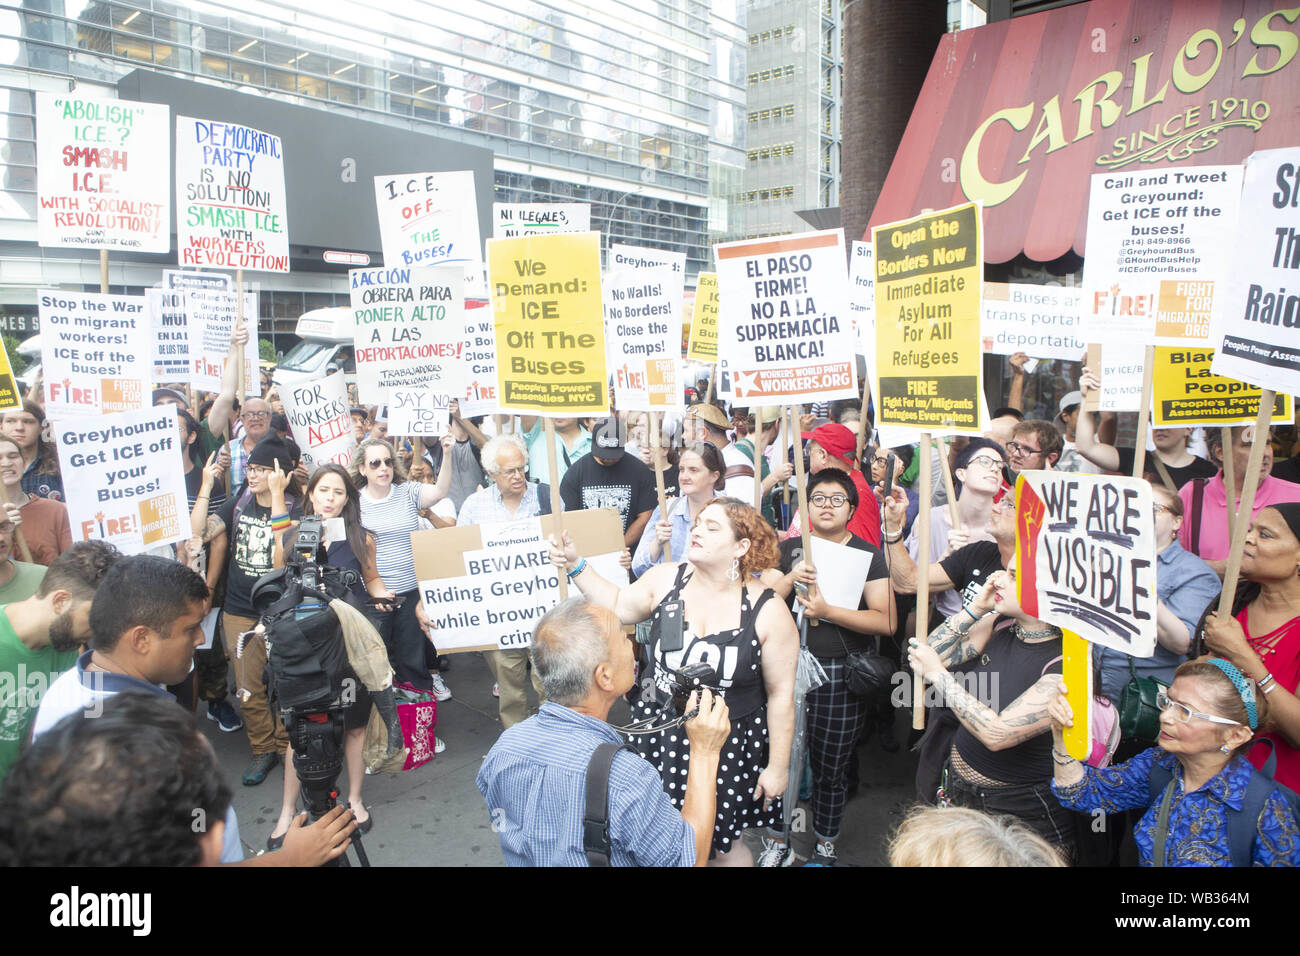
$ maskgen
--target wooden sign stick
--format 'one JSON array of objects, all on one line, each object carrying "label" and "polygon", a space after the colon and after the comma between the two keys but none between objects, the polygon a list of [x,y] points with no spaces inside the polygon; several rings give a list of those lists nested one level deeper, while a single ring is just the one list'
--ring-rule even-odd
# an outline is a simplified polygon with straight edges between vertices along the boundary
[{"label": "wooden sign stick", "polygon": [[1146,446],[1148,434],[1153,387],[1153,371],[1155,360],[1155,346],[1147,345],[1145,351],[1143,382],[1139,408],[1133,470],[1133,477],[1142,478],[1145,473]]},{"label": "wooden sign stick", "polygon": [[[921,503],[916,520],[918,551],[917,557],[916,626],[915,635],[918,643],[928,643],[929,623],[930,510],[929,506],[931,491],[931,455],[932,441],[929,433],[921,433],[919,449],[920,456],[918,488]],[[913,673],[913,715],[912,726],[914,730],[925,730],[925,682],[919,671]]]},{"label": "wooden sign stick", "polygon": [[1165,464],[1157,452],[1151,457],[1156,470],[1160,477],[1163,484],[1171,491],[1177,494],[1178,490]]},{"label": "wooden sign stick", "polygon": [[649,424],[649,437],[652,461],[651,465],[655,476],[657,497],[660,516],[660,520],[668,520],[664,475],[659,463],[661,444],[660,426],[662,413],[652,412],[648,412]]},{"label": "wooden sign stick", "polygon": [[[795,451],[794,459],[796,482],[797,507],[800,519],[801,544],[803,551],[803,562],[809,568],[815,570],[810,544],[811,537],[802,446],[801,444]],[[793,423],[802,413],[802,406],[786,406],[786,412]],[[806,614],[805,619],[810,626],[818,626],[818,620]]]},{"label": "wooden sign stick", "polygon": [[[786,461],[786,456],[789,452],[790,444],[790,438],[788,420],[788,406],[781,406],[781,412],[779,438],[781,452],[780,460],[783,465]],[[783,484],[783,496],[786,512],[788,517],[790,498],[790,489],[788,479]]]},{"label": "wooden sign stick", "polygon": [[100,285],[102,294],[107,294],[109,291],[109,258],[107,249],[101,249],[99,257],[100,273]]},{"label": "wooden sign stick", "polygon": [[[1264,448],[1269,439],[1269,426],[1276,395],[1274,390],[1262,389],[1254,434],[1246,473],[1243,477],[1242,494],[1233,531],[1218,609],[1220,619],[1230,616],[1238,579],[1244,542],[1251,520]],[[1229,513],[1232,509],[1233,488],[1228,488]],[[1231,448],[1224,448],[1225,460],[1231,455]]]},{"label": "wooden sign stick", "polygon": [[[559,493],[559,489],[556,443],[557,439],[553,419],[546,416],[543,420],[550,484],[551,511],[555,521],[555,533],[557,541],[563,549],[563,504]],[[566,601],[569,596],[568,581],[567,574],[561,572],[558,577],[561,599]]]},{"label": "wooden sign stick", "polygon": [[715,362],[710,368],[710,372],[708,382],[708,386],[706,391],[705,404],[712,404],[715,392],[715,384],[717,372],[717,366]]},{"label": "wooden sign stick", "polygon": [[1231,451],[1231,426],[1221,426],[1222,449],[1223,455],[1223,476],[1227,499],[1227,518],[1229,541],[1233,539],[1238,511],[1235,477],[1235,465]]},{"label": "wooden sign stick", "polygon": [[764,427],[761,420],[762,414],[762,406],[755,406],[754,412],[756,432],[753,439],[753,451],[754,459],[753,463],[755,488],[754,489],[754,506],[761,516],[762,502],[762,471],[763,455],[765,447],[763,441]]},{"label": "wooden sign stick", "polygon": [[957,500],[954,488],[954,481],[949,459],[948,439],[942,435],[937,441],[943,475],[943,479],[948,502],[951,528],[960,530],[962,526],[957,504]]}]

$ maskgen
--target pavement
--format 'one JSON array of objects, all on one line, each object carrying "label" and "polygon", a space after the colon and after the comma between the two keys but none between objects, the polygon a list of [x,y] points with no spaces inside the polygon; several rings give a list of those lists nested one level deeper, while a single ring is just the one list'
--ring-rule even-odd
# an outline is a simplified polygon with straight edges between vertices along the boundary
[{"label": "pavement", "polygon": [[[493,680],[481,653],[451,654],[453,665],[443,676],[454,698],[438,704],[437,735],[447,743],[446,751],[418,769],[398,774],[366,775],[363,798],[375,821],[363,844],[372,866],[504,866],[498,839],[491,829],[488,811],[474,781],[482,760],[502,730],[492,692]],[[858,793],[849,800],[838,849],[840,863],[862,866],[885,865],[887,838],[913,801],[916,758],[903,747],[895,754],[884,753],[874,732],[859,749],[861,785]],[[279,764],[261,785],[248,788],[239,781],[251,755],[245,731],[222,733],[199,704],[199,725],[212,743],[234,792],[234,805],[247,855],[261,851],[278,817],[283,793],[283,768]],[[792,839],[798,863],[812,857],[811,811],[805,807],[806,832],[796,832]],[[908,734],[908,712],[896,712],[895,735],[905,744]],[[759,834],[749,831],[745,841],[757,850]],[[346,795],[346,770],[338,785]],[[625,715],[616,709],[610,716],[615,722]]]}]

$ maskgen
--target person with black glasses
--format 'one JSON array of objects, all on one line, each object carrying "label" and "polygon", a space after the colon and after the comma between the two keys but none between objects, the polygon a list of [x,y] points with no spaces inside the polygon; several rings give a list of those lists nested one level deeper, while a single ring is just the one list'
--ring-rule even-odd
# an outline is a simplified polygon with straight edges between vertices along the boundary
[{"label": "person with black glasses", "polygon": [[1004,476],[1008,486],[1014,486],[1016,477],[1023,471],[1052,469],[1058,459],[1063,448],[1063,440],[1059,431],[1052,423],[1044,420],[1025,420],[1014,427],[1011,440],[1005,446],[1008,458],[1008,466],[1004,470]]}]

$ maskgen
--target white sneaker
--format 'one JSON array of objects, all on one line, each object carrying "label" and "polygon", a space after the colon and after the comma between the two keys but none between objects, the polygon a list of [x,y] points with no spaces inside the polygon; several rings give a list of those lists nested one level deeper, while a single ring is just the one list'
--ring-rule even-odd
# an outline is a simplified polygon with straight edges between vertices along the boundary
[{"label": "white sneaker", "polygon": [[499,698],[499,683],[494,683],[492,691],[492,696]]},{"label": "white sneaker", "polygon": [[446,743],[440,738],[435,737],[435,754],[442,754],[446,749]]},{"label": "white sneaker", "polygon": [[789,842],[781,843],[770,838],[762,837],[763,849],[757,858],[757,867],[789,867],[793,861],[793,853]]},{"label": "white sneaker", "polygon": [[812,862],[821,866],[837,866],[837,858],[834,844],[829,842],[818,841],[815,848],[814,858]]},{"label": "white sneaker", "polygon": [[452,699],[452,694],[446,685],[440,673],[431,674],[431,680],[433,692],[436,699],[440,702]]}]

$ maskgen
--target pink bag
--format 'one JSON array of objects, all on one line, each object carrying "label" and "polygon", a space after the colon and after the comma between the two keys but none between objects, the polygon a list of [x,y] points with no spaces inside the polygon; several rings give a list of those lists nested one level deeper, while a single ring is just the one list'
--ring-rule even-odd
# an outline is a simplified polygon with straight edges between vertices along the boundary
[{"label": "pink bag", "polygon": [[432,692],[421,690],[408,683],[394,682],[393,686],[397,693],[397,711],[405,745],[409,752],[402,770],[407,771],[423,765],[434,758],[436,742],[435,731],[437,720],[437,701]]}]

